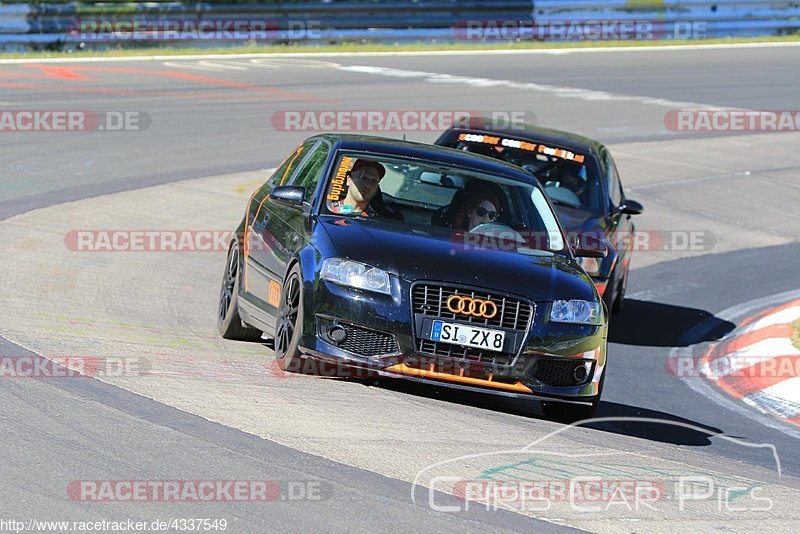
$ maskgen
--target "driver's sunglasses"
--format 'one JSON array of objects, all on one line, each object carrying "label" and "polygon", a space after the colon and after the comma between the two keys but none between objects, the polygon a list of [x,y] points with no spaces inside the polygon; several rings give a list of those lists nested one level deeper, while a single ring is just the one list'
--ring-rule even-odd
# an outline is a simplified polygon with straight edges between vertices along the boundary
[{"label": "driver's sunglasses", "polygon": [[476,208],[476,214],[480,217],[484,217],[488,216],[489,220],[496,221],[499,217],[499,213],[496,211],[491,211],[481,206]]},{"label": "driver's sunglasses", "polygon": [[357,175],[351,174],[351,178],[362,183],[367,184],[372,186],[376,186],[380,184],[381,178],[366,178],[364,173],[358,173]]}]

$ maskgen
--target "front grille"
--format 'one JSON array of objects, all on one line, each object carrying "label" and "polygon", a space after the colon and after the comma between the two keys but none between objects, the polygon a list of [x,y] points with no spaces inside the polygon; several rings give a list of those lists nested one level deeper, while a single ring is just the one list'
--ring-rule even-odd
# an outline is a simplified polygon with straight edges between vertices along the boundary
[{"label": "front grille", "polygon": [[587,382],[591,379],[591,373],[584,379],[579,381],[575,379],[574,372],[576,368],[585,364],[585,360],[575,359],[551,358],[541,358],[536,360],[528,370],[528,375],[534,378],[544,384],[555,387],[577,386]]},{"label": "front grille", "polygon": [[346,339],[337,345],[338,347],[349,352],[363,356],[369,357],[390,354],[394,354],[399,352],[399,347],[395,338],[391,335],[386,333],[364,329],[353,325],[345,324],[341,324],[347,334]]},{"label": "front grille", "polygon": [[[524,301],[491,293],[484,290],[475,290],[431,284],[418,284],[413,287],[412,294],[413,311],[418,327],[426,317],[469,323],[479,326],[502,328],[508,330],[514,330],[518,333],[524,333],[527,329],[533,313],[532,305]],[[489,366],[506,366],[512,363],[516,353],[506,352],[499,352],[434,341],[417,337],[416,342],[417,349],[421,354],[454,359],[477,362]],[[446,302],[453,295],[460,295],[482,300],[490,300],[497,306],[498,312],[496,316],[490,319],[452,313],[447,309]]]},{"label": "front grille", "polygon": [[433,356],[462,359],[469,361],[478,362],[485,365],[510,365],[513,359],[514,354],[490,351],[458,345],[437,342],[432,340],[418,339],[418,349],[420,353]]},{"label": "front grille", "polygon": [[[420,284],[415,286],[412,293],[413,309],[414,313],[438,318],[451,319],[472,323],[479,325],[491,326],[522,331],[526,330],[532,314],[532,306],[524,301],[492,294],[484,291],[479,291],[427,284]],[[496,304],[498,309],[497,315],[491,319],[479,318],[450,312],[446,305],[448,298],[456,294],[483,300],[490,300]]]}]

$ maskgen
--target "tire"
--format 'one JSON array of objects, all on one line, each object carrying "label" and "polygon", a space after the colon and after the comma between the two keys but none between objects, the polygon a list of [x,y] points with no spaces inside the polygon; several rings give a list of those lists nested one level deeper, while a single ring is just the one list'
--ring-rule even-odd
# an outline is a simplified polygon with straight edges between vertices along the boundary
[{"label": "tire", "polygon": [[623,276],[619,290],[616,298],[614,301],[613,310],[612,310],[614,314],[619,314],[623,312],[624,308],[624,302],[627,284],[628,278],[628,272],[626,271]]},{"label": "tire", "polygon": [[557,402],[547,401],[542,401],[542,411],[546,418],[559,422],[570,423],[593,418],[596,412],[599,402],[599,398],[590,405],[580,405]]},{"label": "tire", "polygon": [[591,405],[581,405],[550,401],[542,401],[541,405],[542,411],[546,418],[556,421],[566,423],[571,423],[594,418],[600,402],[604,385],[606,370],[604,369],[600,382],[598,393],[591,401]]},{"label": "tire", "polygon": [[617,278],[617,269],[611,272],[607,286],[602,298],[606,305],[609,315],[612,315],[616,309],[616,296],[618,295],[620,282]]},{"label": "tire", "polygon": [[261,341],[262,331],[247,326],[243,323],[239,314],[238,303],[239,281],[239,242],[234,238],[229,249],[224,275],[220,292],[217,322],[219,331],[222,337],[226,339],[245,341]]},{"label": "tire", "polygon": [[274,346],[275,355],[279,369],[289,372],[300,372],[302,365],[302,358],[299,348],[299,342],[302,336],[303,304],[303,290],[302,273],[298,263],[290,271],[282,288],[280,298],[280,305],[277,313]]}]

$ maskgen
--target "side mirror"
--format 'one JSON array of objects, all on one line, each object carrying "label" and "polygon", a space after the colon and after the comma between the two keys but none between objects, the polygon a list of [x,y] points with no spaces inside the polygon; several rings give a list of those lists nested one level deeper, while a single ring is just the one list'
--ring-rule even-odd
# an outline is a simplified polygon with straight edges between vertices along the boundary
[{"label": "side mirror", "polygon": [[636,201],[628,199],[626,199],[618,206],[617,211],[624,214],[633,215],[637,215],[642,213],[645,207],[640,203]]},{"label": "side mirror", "polygon": [[591,234],[577,233],[571,241],[573,252],[576,257],[606,258],[608,251],[607,246],[603,240]]},{"label": "side mirror", "polygon": [[305,188],[296,186],[276,186],[271,192],[269,198],[284,205],[291,207],[302,207],[305,195]]}]

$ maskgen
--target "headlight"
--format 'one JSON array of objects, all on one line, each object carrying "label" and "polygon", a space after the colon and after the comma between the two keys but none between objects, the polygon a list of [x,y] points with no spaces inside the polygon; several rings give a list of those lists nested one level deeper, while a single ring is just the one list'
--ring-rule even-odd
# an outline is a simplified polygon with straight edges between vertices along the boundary
[{"label": "headlight", "polygon": [[602,310],[600,302],[590,302],[582,300],[555,300],[552,306],[549,321],[554,322],[593,325],[602,325]]},{"label": "headlight", "polygon": [[384,271],[377,268],[371,267],[358,262],[336,258],[329,258],[323,261],[321,274],[321,278],[338,284],[380,293],[387,294],[391,294],[389,275]]},{"label": "headlight", "polygon": [[580,257],[576,259],[578,263],[584,270],[588,275],[593,276],[599,276],[601,267],[601,261],[597,258],[584,257]]}]

